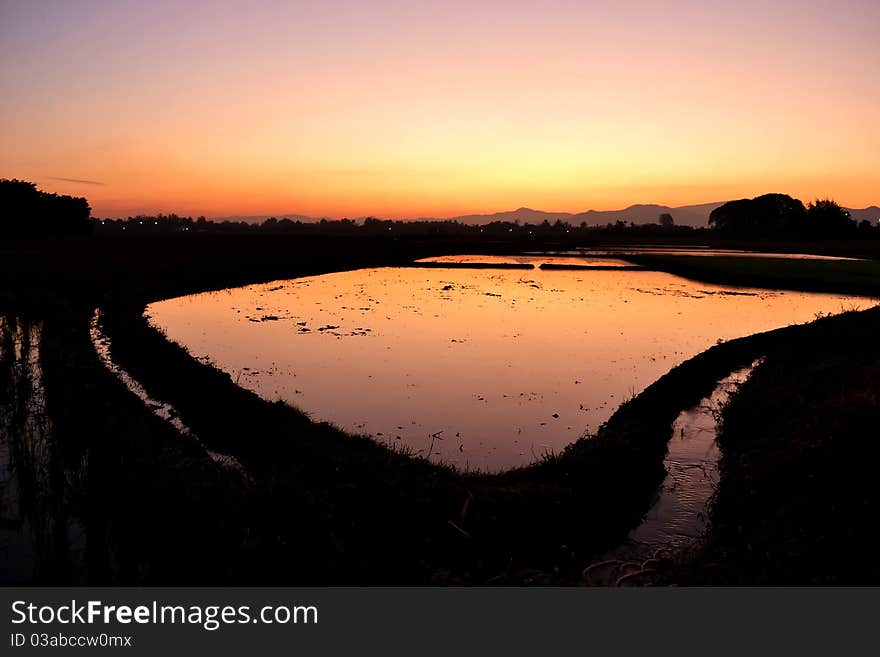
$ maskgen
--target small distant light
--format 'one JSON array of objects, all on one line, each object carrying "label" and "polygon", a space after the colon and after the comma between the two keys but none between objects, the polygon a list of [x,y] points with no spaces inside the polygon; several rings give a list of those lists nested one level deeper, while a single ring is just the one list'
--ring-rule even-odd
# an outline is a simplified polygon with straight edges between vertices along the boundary
[{"label": "small distant light", "polygon": [[512,232],[514,230],[511,228],[510,227],[509,232]]},{"label": "small distant light", "polygon": [[158,225],[158,221],[154,221],[154,225]]},{"label": "small distant light", "polygon": [[105,221],[101,221],[101,225],[105,225],[106,222]]},{"label": "small distant light", "polygon": [[143,223],[142,219],[140,222],[139,220],[139,224],[142,225]]},{"label": "small distant light", "polygon": [[126,227],[124,226],[123,225],[122,230],[126,230]]}]

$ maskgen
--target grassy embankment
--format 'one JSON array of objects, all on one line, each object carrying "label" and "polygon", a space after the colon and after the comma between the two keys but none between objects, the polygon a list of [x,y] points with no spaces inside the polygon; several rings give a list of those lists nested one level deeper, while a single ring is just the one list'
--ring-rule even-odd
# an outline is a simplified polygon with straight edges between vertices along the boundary
[{"label": "grassy embankment", "polygon": [[658,269],[703,282],[742,286],[873,296],[880,296],[880,260],[834,260],[721,256],[671,255],[627,255],[626,259],[652,269]]},{"label": "grassy embankment", "polygon": [[877,374],[880,370],[880,313],[873,311],[819,321],[808,342],[778,344],[725,410],[719,444],[723,452],[722,483],[714,507],[714,525],[703,561],[720,563],[722,581],[733,583],[814,584],[877,584],[880,580],[880,566],[872,553],[880,500],[874,480],[880,457],[880,385]]}]

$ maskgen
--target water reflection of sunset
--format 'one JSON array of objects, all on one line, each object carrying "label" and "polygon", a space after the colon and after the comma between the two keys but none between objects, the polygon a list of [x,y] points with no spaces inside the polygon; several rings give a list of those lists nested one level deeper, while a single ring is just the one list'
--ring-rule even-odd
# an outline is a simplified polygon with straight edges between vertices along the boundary
[{"label": "water reflection of sunset", "polygon": [[163,301],[148,307],[153,322],[199,357],[207,357],[245,386],[270,399],[283,399],[310,413],[314,419],[331,421],[353,432],[363,432],[426,456],[433,434],[439,433],[431,458],[470,468],[499,469],[530,462],[547,450],[555,452],[607,419],[617,406],[679,363],[722,340],[813,319],[816,313],[837,312],[851,303],[866,308],[872,300],[834,295],[737,289],[692,282],[664,273],[641,271],[464,270],[395,268],[362,270],[247,287]]}]

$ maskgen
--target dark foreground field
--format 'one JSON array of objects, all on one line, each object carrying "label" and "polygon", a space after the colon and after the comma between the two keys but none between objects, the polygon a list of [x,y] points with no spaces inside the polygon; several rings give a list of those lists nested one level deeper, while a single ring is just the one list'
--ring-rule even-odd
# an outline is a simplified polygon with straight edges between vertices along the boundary
[{"label": "dark foreground field", "polygon": [[[876,386],[878,311],[854,313],[722,344],[679,366],[624,406],[598,432],[539,464],[499,475],[459,474],[313,422],[288,405],[267,402],[235,386],[229,376],[194,360],[151,328],[141,315],[145,302],[188,292],[363,266],[392,265],[439,253],[533,249],[535,244],[486,244],[378,239],[324,240],[268,236],[169,236],[5,245],[0,271],[3,324],[0,369],[5,438],[16,475],[3,499],[17,499],[18,514],[4,508],[4,530],[9,536],[26,535],[30,550],[12,541],[3,578],[7,581],[188,584],[481,583],[579,583],[581,570],[638,524],[663,476],[663,458],[674,418],[710,391],[719,378],[763,355],[764,361],[724,414],[722,480],[706,545],[663,563],[647,582],[876,582],[878,574],[869,561],[852,558],[870,538],[877,494],[869,483],[878,415]],[[806,277],[776,262],[763,274],[750,262],[747,281],[733,262],[705,258],[700,272],[685,260],[654,261],[651,265],[709,281],[802,288],[833,283],[835,291],[880,294],[871,274],[815,269]],[[91,345],[88,324],[96,307],[103,308],[102,328],[112,339],[113,357],[157,398],[172,404],[203,445],[185,438],[153,414],[101,365]],[[27,326],[39,337],[39,373],[18,356],[13,344]],[[204,447],[235,456],[245,472],[219,466],[207,456]],[[26,418],[40,415],[40,428]]]}]

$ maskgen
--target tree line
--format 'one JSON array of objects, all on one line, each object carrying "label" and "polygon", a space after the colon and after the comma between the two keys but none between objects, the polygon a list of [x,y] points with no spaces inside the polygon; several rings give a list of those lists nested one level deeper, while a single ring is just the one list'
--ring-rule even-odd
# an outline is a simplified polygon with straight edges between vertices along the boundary
[{"label": "tree line", "polygon": [[20,239],[67,237],[81,236],[91,234],[95,224],[90,220],[91,208],[85,198],[44,192],[38,189],[34,183],[16,179],[0,179],[0,237]]},{"label": "tree line", "polygon": [[160,214],[155,216],[141,215],[118,219],[96,219],[96,230],[100,233],[152,233],[185,232],[273,234],[355,235],[480,236],[560,236],[600,231],[616,233],[631,231],[645,234],[658,233],[669,234],[698,232],[702,230],[662,222],[646,224],[637,224],[620,221],[603,225],[572,224],[564,221],[529,223],[498,221],[480,225],[462,223],[454,220],[391,220],[369,217],[362,220],[347,219],[307,221],[270,217],[260,223],[239,221],[214,221],[199,217]]},{"label": "tree line", "polygon": [[681,235],[707,238],[720,235],[743,239],[831,239],[880,238],[880,227],[865,220],[857,224],[839,204],[829,199],[814,201],[805,206],[802,201],[783,194],[768,194],[754,198],[731,201],[712,211],[706,228],[677,226],[671,213],[660,214],[655,223],[641,224],[619,221],[602,225],[573,224],[563,221],[532,223],[496,221],[482,225],[465,224],[457,221],[387,220],[378,218],[307,221],[271,217],[259,223],[239,221],[212,221],[203,216],[196,218],[174,214],[141,215],[118,219],[93,219],[86,198],[58,195],[38,190],[34,183],[16,179],[1,179],[0,184],[0,238],[55,238],[97,234],[196,233],[339,235],[462,236],[466,237],[574,239],[581,236],[599,239],[606,237],[643,237]]}]

